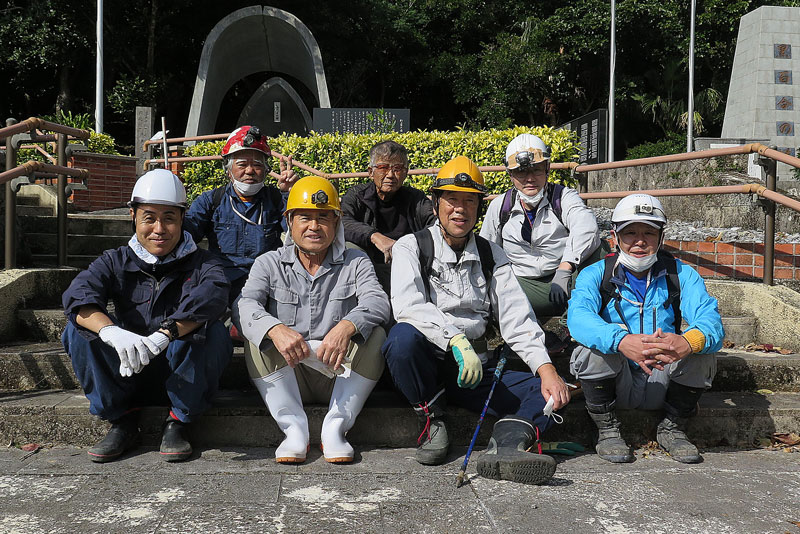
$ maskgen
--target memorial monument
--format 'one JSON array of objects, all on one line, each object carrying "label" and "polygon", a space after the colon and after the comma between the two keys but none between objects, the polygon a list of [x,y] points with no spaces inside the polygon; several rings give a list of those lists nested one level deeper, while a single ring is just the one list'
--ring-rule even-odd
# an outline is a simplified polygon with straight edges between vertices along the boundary
[{"label": "memorial monument", "polygon": [[[237,124],[256,123],[267,135],[275,135],[284,131],[303,135],[311,129],[311,110],[316,107],[329,108],[330,103],[321,54],[316,41],[308,28],[291,13],[267,6],[252,6],[235,11],[218,22],[206,38],[201,57],[186,130],[186,137],[213,133],[219,112],[239,116]],[[258,88],[242,110],[221,110],[221,105],[228,90],[241,79],[259,72],[268,72],[274,75]],[[300,93],[312,94],[313,102],[305,102]],[[293,84],[302,84],[304,91],[298,91]]]},{"label": "memorial monument", "polygon": [[[778,146],[778,150],[794,156],[798,153],[800,117],[800,7],[762,6],[743,16],[740,23],[721,137],[727,139],[757,140],[765,144]],[[792,178],[791,167],[778,163],[778,179],[788,179]]]}]

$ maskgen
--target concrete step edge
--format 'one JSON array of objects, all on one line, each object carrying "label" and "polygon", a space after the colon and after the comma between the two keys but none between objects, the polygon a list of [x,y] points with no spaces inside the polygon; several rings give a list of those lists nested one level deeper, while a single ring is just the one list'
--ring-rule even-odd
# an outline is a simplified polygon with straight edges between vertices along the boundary
[{"label": "concrete step edge", "polygon": [[[700,446],[751,446],[775,432],[797,432],[800,427],[800,393],[777,393],[765,396],[752,393],[710,393],[701,398],[698,415],[691,420],[688,432],[690,438]],[[79,390],[0,395],[0,442],[90,445],[101,439],[109,425],[88,414],[88,402]],[[276,446],[282,439],[282,434],[255,393],[226,392],[220,394],[206,414],[192,424],[193,438],[198,445],[215,446]],[[419,429],[419,421],[411,408],[396,396],[383,393],[371,397],[348,436],[353,444],[392,447],[415,447]],[[548,430],[545,440],[566,440],[591,443],[593,426],[580,399],[564,409],[565,422]],[[660,412],[618,410],[623,432],[627,442],[641,444],[654,439],[656,426],[661,417]],[[479,415],[462,409],[450,408],[448,412],[448,432],[454,445],[468,445]],[[162,424],[167,414],[167,407],[147,407],[142,410],[140,420],[145,443],[157,445]],[[313,405],[306,407],[312,444],[317,443],[322,421],[327,411],[327,406]],[[495,419],[489,416],[482,426],[479,444],[487,443]]]}]

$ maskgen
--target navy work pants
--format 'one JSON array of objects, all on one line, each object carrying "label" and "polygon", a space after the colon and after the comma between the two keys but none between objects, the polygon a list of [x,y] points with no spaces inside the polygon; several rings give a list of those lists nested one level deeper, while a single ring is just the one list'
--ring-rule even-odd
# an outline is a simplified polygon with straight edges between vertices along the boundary
[{"label": "navy work pants", "polygon": [[90,341],[84,337],[72,323],[68,324],[62,336],[63,345],[70,356],[77,377],[90,403],[90,412],[105,420],[114,421],[132,409],[148,404],[168,402],[174,414],[183,422],[189,422],[207,409],[213,396],[217,390],[221,374],[230,361],[232,353],[232,343],[227,329],[218,321],[207,326],[205,344],[183,340],[172,341],[166,350],[152,360],[141,372],[130,377],[122,377],[119,373],[120,360],[116,350],[98,338]]},{"label": "navy work pants", "polygon": [[[474,389],[460,388],[457,383],[458,366],[450,352],[445,352],[432,343],[414,327],[406,323],[397,323],[390,331],[382,348],[391,375],[396,386],[412,405],[417,406],[425,403],[458,406],[479,413],[485,404],[493,379],[496,361],[484,365],[482,382]],[[542,414],[546,402],[541,393],[541,381],[531,373],[507,370],[502,375],[500,382],[496,387],[487,412],[497,417],[514,415],[530,421],[542,431],[550,427],[553,421]]]}]

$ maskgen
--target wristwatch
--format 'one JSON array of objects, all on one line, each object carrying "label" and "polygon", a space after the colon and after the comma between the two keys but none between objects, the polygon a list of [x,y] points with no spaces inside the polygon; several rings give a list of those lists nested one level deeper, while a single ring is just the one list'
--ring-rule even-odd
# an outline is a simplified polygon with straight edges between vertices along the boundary
[{"label": "wristwatch", "polygon": [[178,325],[174,319],[168,318],[160,323],[160,328],[165,330],[169,333],[170,341],[177,339],[179,335]]}]

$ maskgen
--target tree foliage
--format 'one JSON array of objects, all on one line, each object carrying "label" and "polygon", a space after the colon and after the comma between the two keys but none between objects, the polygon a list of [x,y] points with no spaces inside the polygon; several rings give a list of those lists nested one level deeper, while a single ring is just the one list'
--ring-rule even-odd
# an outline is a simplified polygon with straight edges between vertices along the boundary
[{"label": "tree foliage", "polygon": [[[275,0],[269,4],[294,14],[310,28],[321,49],[333,107],[411,107],[413,129],[495,128],[513,125],[559,124],[608,104],[610,11],[608,0],[582,0],[510,2],[502,0]],[[174,132],[186,123],[203,42],[216,23],[234,10],[254,4],[250,1],[145,0],[138,2],[104,2],[106,130],[131,143],[134,106],[153,104]],[[77,113],[94,113],[95,0],[8,0],[0,6],[0,104],[5,115],[19,118],[68,110]],[[678,0],[617,0],[616,123],[619,149],[681,129],[680,115],[688,81],[689,2]],[[800,0],[702,0],[697,10],[695,87],[698,103],[726,96],[740,19],[746,13],[765,4],[800,6]],[[719,134],[723,101],[698,111],[707,135]],[[222,108],[220,127],[232,129],[241,109]]]}]

